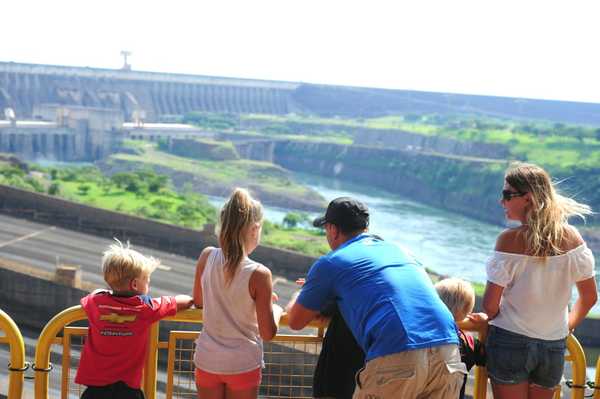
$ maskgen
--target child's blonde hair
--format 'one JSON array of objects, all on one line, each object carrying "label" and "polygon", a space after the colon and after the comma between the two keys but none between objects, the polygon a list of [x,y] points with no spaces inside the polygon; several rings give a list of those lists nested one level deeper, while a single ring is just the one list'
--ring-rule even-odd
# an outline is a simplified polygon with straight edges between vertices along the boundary
[{"label": "child's blonde hair", "polygon": [[475,302],[475,293],[471,284],[464,280],[457,278],[448,278],[440,281],[435,284],[435,287],[441,299],[446,305],[452,314],[455,320],[460,321],[468,314],[472,312]]},{"label": "child's blonde hair", "polygon": [[103,253],[102,264],[103,275],[106,282],[112,289],[128,289],[129,282],[134,279],[143,276],[149,276],[159,265],[160,261],[153,257],[147,257],[136,251],[130,248],[129,242],[124,246],[120,241],[115,239],[118,244],[113,244]]},{"label": "child's blonde hair", "polygon": [[217,230],[219,240],[219,244],[222,250],[226,261],[225,268],[225,275],[227,283],[231,281],[245,254],[244,241],[245,243],[245,236],[252,223],[262,223],[263,215],[262,206],[260,202],[252,198],[246,189],[236,188],[221,210],[219,224]]}]

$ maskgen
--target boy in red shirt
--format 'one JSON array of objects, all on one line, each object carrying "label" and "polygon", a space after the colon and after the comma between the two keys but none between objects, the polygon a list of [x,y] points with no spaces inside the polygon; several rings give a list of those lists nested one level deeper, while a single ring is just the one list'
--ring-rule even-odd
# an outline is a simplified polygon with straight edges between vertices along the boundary
[{"label": "boy in red shirt", "polygon": [[81,398],[86,399],[106,398],[123,399],[143,399],[144,395],[140,388],[143,369],[148,351],[148,343],[149,327],[156,321],[168,316],[175,315],[178,310],[189,308],[194,301],[189,295],[165,296],[153,299],[148,294],[150,275],[160,263],[156,258],[146,256],[128,247],[124,247],[120,242],[111,246],[104,253],[102,264],[104,279],[113,291],[97,290],[82,299],[81,304],[88,317],[89,324],[88,335],[83,348],[75,382],[87,386]]}]

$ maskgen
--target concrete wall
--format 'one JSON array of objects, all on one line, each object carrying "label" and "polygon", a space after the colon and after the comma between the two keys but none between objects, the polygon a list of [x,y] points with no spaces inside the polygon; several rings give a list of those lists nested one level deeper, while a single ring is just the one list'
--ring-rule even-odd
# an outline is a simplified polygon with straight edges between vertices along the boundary
[{"label": "concrete wall", "polygon": [[26,327],[34,329],[41,329],[53,317],[61,311],[69,307],[79,304],[79,300],[88,293],[87,291],[62,285],[50,280],[39,278],[8,269],[0,264],[0,303],[2,310],[9,314],[20,328]]}]

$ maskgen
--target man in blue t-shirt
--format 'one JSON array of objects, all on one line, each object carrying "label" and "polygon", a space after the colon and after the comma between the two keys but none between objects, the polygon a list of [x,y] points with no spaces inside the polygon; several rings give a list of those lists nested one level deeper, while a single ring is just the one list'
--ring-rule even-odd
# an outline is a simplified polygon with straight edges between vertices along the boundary
[{"label": "man in blue t-shirt", "polygon": [[324,227],[331,252],[317,260],[312,266],[296,302],[290,308],[288,318],[290,327],[297,330],[303,328],[314,318],[328,301],[335,300],[345,320],[366,356],[366,365],[358,375],[354,398],[409,398],[425,397],[434,399],[457,398],[466,369],[460,358],[455,322],[452,316],[437,294],[426,272],[418,261],[395,245],[367,233],[370,212],[364,203],[348,197],[340,197],[330,202],[325,215],[313,221],[316,227]]}]

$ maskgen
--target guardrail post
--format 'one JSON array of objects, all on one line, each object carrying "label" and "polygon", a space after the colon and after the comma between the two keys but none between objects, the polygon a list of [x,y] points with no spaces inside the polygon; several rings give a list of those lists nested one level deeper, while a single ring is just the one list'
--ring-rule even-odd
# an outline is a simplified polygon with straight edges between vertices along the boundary
[{"label": "guardrail post", "polygon": [[159,334],[159,325],[160,321],[157,321],[151,326],[149,336],[149,344],[148,355],[144,371],[144,382],[143,380],[144,393],[147,399],[155,399],[156,395],[157,377],[158,352]]},{"label": "guardrail post", "polygon": [[10,349],[9,377],[8,396],[9,399],[20,399],[22,395],[24,375],[24,371],[28,368],[28,364],[25,361],[25,351],[23,338],[19,329],[10,316],[0,309],[0,330],[4,330]]},{"label": "guardrail post", "polygon": [[593,399],[600,399],[600,355],[597,360],[596,367],[595,379],[594,384],[594,390]]},{"label": "guardrail post", "polygon": [[46,325],[40,334],[37,343],[35,354],[35,362],[32,366],[35,373],[35,399],[48,399],[48,374],[52,369],[49,361],[50,357],[50,348],[59,332],[63,330],[64,326],[76,321],[86,319],[86,315],[81,306],[77,305],[64,310],[52,318]]},{"label": "guardrail post", "polygon": [[584,351],[576,337],[571,334],[567,338],[566,344],[569,355],[572,359],[573,383],[573,392],[571,398],[574,399],[584,399],[586,380],[586,360]]}]

